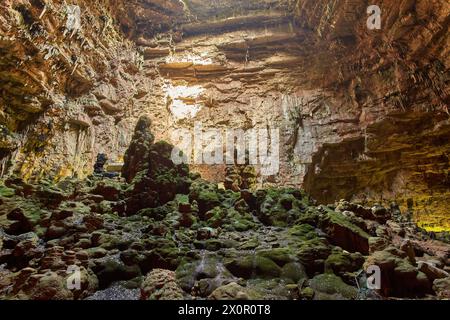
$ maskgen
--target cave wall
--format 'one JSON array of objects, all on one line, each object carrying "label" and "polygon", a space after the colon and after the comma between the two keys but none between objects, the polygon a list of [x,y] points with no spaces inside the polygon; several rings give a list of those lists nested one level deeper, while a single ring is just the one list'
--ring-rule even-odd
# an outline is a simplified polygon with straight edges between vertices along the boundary
[{"label": "cave wall", "polygon": [[[343,103],[352,105],[351,109],[359,113],[355,120],[360,132],[346,137],[340,143],[322,144],[315,156],[305,178],[305,188],[316,198],[323,202],[331,202],[338,198],[369,200],[387,202],[395,199],[405,207],[411,208],[425,227],[438,230],[443,226],[449,227],[448,209],[449,201],[449,75],[449,39],[450,3],[443,1],[382,1],[378,3],[382,10],[382,29],[375,34],[365,28],[364,19],[344,18],[352,1],[329,2],[326,6],[314,6],[303,0],[298,19],[303,26],[317,30],[322,36],[330,41],[338,36],[355,45],[353,53],[336,61],[335,67],[329,67],[328,78],[337,82],[326,86],[335,86],[337,95],[351,100]],[[331,24],[322,25],[323,20],[310,18],[318,16],[325,17]],[[341,80],[333,71],[344,75]],[[338,34],[341,28],[345,30],[343,35]]]},{"label": "cave wall", "polygon": [[[281,137],[281,166],[279,175],[259,179],[261,184],[269,183],[302,186],[318,201],[326,203],[342,198],[383,202],[397,200],[405,207],[412,207],[429,228],[448,225],[449,189],[449,38],[450,4],[445,0],[377,0],[382,12],[382,30],[369,30],[366,25],[368,1],[360,0],[317,1],[313,0],[215,1],[198,0],[72,1],[80,10],[80,28],[70,26],[67,3],[60,1],[2,1],[0,18],[1,86],[0,110],[2,171],[16,172],[28,179],[47,177],[85,176],[90,173],[97,153],[104,152],[119,163],[138,117],[144,113],[152,118],[157,139],[171,140],[171,133],[180,128],[192,130],[197,121],[205,126],[222,129],[279,128]],[[193,166],[207,178],[216,181],[223,180],[223,166]]]},{"label": "cave wall", "polygon": [[159,81],[157,77],[146,76],[154,71],[152,67],[144,69],[144,57],[134,42],[125,38],[116,17],[121,9],[112,1],[63,1],[26,0],[22,1],[2,1],[0,15],[0,89],[0,123],[2,135],[0,142],[0,154],[3,174],[14,173],[28,179],[36,180],[46,177],[51,177],[57,180],[69,176],[84,177],[91,172],[97,153],[105,153],[113,160],[119,161],[128,145],[137,119],[143,114],[152,114],[155,118],[164,117],[159,96]]}]

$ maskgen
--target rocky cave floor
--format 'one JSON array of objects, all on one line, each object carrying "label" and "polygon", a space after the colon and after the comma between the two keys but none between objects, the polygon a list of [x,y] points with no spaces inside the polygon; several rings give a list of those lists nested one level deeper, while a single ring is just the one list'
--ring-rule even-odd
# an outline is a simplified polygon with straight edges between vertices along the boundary
[{"label": "rocky cave floor", "polygon": [[[397,298],[450,299],[450,248],[448,234],[433,234],[419,228],[410,220],[410,214],[401,212],[394,203],[389,209],[376,205],[370,208],[343,201],[328,206],[318,205],[301,190],[284,188],[268,188],[264,190],[234,192],[202,180],[183,165],[175,166],[170,159],[172,147],[164,142],[154,143],[147,127],[138,124],[132,144],[127,152],[123,174],[130,180],[92,176],[85,180],[67,179],[57,183],[42,181],[37,184],[29,184],[18,178],[11,177],[4,180],[0,187],[0,298],[5,299],[263,299],[375,299]],[[381,268],[381,290],[369,290],[363,271],[375,264]],[[81,286],[79,290],[67,289],[68,269],[74,265],[80,266]]]}]

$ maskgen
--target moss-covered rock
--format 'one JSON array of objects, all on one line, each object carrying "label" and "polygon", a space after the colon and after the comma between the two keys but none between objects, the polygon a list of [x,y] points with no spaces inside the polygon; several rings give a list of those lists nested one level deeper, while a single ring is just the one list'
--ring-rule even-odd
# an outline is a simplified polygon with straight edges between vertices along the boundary
[{"label": "moss-covered rock", "polygon": [[217,185],[215,184],[205,182],[205,181],[200,180],[194,182],[191,186],[189,196],[190,202],[196,201],[198,203],[199,213],[202,218],[205,216],[205,213],[215,208],[216,207],[220,206],[221,202]]},{"label": "moss-covered rock", "polygon": [[309,275],[313,275],[318,272],[324,272],[324,265],[325,261],[331,253],[331,248],[326,240],[319,238],[315,238],[315,239],[304,241],[299,248],[297,252],[297,256],[299,260],[305,267]]},{"label": "moss-covered rock", "polygon": [[261,297],[258,294],[247,288],[245,288],[234,282],[225,285],[220,287],[213,291],[208,298],[210,300],[247,300],[258,299]]},{"label": "moss-covered rock", "polygon": [[211,227],[215,228],[219,227],[223,225],[227,216],[227,209],[219,207],[216,207],[211,210],[207,212],[206,211],[205,217],[207,224]]},{"label": "moss-covered rock", "polygon": [[203,251],[201,254],[191,258],[184,258],[176,270],[176,274],[177,280],[181,287],[187,292],[191,292],[198,282],[209,278],[209,280],[203,282],[196,288],[198,293],[202,296],[207,296],[227,279],[233,279],[232,274],[222,266],[220,259],[216,255],[207,254]]},{"label": "moss-covered rock", "polygon": [[288,233],[296,240],[300,242],[301,241],[310,240],[318,237],[315,228],[308,224],[302,224],[300,225],[296,225],[289,229]]},{"label": "moss-covered rock", "polygon": [[105,288],[113,282],[124,280],[130,280],[142,274],[138,266],[127,266],[112,259],[105,260],[99,261],[93,269],[96,274],[99,281],[99,288]]},{"label": "moss-covered rock", "polygon": [[0,198],[4,197],[6,198],[10,198],[14,196],[15,194],[15,190],[11,188],[6,187],[3,183],[4,182],[0,182]]},{"label": "moss-covered rock", "polygon": [[152,122],[148,117],[141,117],[138,121],[135,130],[131,143],[125,154],[124,159],[124,165],[122,169],[122,175],[129,183],[136,177],[137,173],[148,169],[148,160],[150,156],[150,148],[154,141],[154,136],[151,132],[151,128]]},{"label": "moss-covered rock", "polygon": [[296,284],[304,280],[307,280],[308,278],[306,271],[302,264],[298,262],[291,262],[286,264],[282,267],[281,276],[281,278]]},{"label": "moss-covered rock", "polygon": [[89,191],[90,194],[102,196],[104,200],[111,201],[118,201],[122,192],[124,191],[124,185],[115,180],[111,179],[104,179],[102,180],[97,182],[92,190]]},{"label": "moss-covered rock", "polygon": [[8,234],[17,235],[25,233],[32,231],[37,231],[39,224],[42,224],[45,219],[49,218],[51,214],[46,210],[40,208],[36,203],[22,200],[13,206],[13,209],[9,211],[7,215],[6,214],[7,221],[3,222],[0,221]]},{"label": "moss-covered rock", "polygon": [[351,252],[359,252],[365,255],[369,254],[369,241],[370,235],[365,231],[351,221],[351,219],[340,213],[327,209],[325,214],[320,221],[320,228],[326,232],[331,243]]},{"label": "moss-covered rock", "polygon": [[300,225],[304,224],[308,224],[314,227],[318,225],[321,217],[321,213],[320,212],[316,207],[312,207],[308,206],[302,212],[299,216],[295,222],[295,223]]},{"label": "moss-covered rock", "polygon": [[260,221],[267,225],[283,227],[293,223],[294,221],[298,219],[305,206],[303,196],[299,190],[287,188],[270,188],[266,190],[259,190],[256,194],[257,214]]},{"label": "moss-covered rock", "polygon": [[432,284],[424,273],[420,272],[416,266],[412,265],[404,252],[394,247],[389,247],[381,251],[378,251],[369,256],[364,265],[366,268],[370,266],[379,266],[381,273],[381,287],[380,292],[383,296],[408,297],[412,298],[421,297],[431,292]]},{"label": "moss-covered rock", "polygon": [[177,283],[175,275],[173,271],[161,269],[154,269],[147,275],[141,286],[141,300],[180,300],[184,299],[184,293]]},{"label": "moss-covered rock", "polygon": [[237,258],[229,260],[225,260],[225,265],[229,271],[236,276],[241,277],[246,279],[255,278],[272,278],[279,277],[281,273],[281,268],[273,261],[267,258],[257,255],[248,255],[246,256]]},{"label": "moss-covered rock", "polygon": [[337,249],[325,260],[325,272],[331,272],[342,277],[345,273],[349,273],[357,271],[361,269],[365,260],[363,256],[359,253],[350,253]]},{"label": "moss-covered rock", "polygon": [[315,291],[314,300],[352,300],[357,298],[358,289],[346,284],[345,284],[341,278],[335,275],[331,274],[321,274],[311,279],[309,283],[309,287]]},{"label": "moss-covered rock", "polygon": [[165,245],[149,250],[145,251],[141,253],[143,257],[139,264],[140,268],[144,274],[154,268],[159,268],[171,270],[176,270],[184,256],[187,251],[183,248],[179,248],[175,244],[171,245]]},{"label": "moss-covered rock", "polygon": [[189,169],[185,164],[175,165],[171,159],[172,151],[174,147],[168,143],[163,141],[153,143],[153,136],[150,131],[151,122],[149,118],[144,117],[139,120],[130,146],[126,153],[124,166],[122,170],[122,175],[130,185],[125,193],[126,199],[125,213],[128,215],[136,214],[141,209],[157,207],[175,199],[177,194],[188,194],[191,181],[189,173]]},{"label": "moss-covered rock", "polygon": [[281,267],[288,263],[293,261],[294,257],[293,252],[288,248],[276,248],[272,249],[264,250],[257,251],[257,255],[262,257],[267,258],[273,261],[279,266]]},{"label": "moss-covered rock", "polygon": [[244,214],[240,213],[234,209],[228,209],[227,212],[226,222],[225,222],[223,227],[226,228],[231,231],[236,231],[243,232],[256,229],[256,225],[254,221],[253,217],[250,213],[246,213]]}]

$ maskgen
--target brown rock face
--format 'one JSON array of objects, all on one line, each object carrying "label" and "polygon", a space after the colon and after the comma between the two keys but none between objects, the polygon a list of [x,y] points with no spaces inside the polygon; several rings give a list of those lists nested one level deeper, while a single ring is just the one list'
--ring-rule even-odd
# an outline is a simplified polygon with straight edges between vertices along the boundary
[{"label": "brown rock face", "polygon": [[[370,30],[367,26],[367,3],[363,1],[287,0],[242,1],[174,0],[105,1],[100,3],[79,0],[68,6],[52,1],[2,1],[0,19],[0,167],[2,174],[17,173],[28,180],[51,176],[58,180],[67,176],[84,177],[91,173],[98,153],[105,153],[112,162],[121,162],[140,116],[145,115],[151,119],[156,140],[164,139],[175,144],[173,133],[182,128],[192,132],[196,123],[225,132],[230,129],[277,129],[280,136],[280,169],[277,175],[259,178],[260,184],[302,186],[317,200],[325,204],[340,199],[383,202],[395,200],[412,210],[423,225],[431,229],[448,228],[450,128],[449,121],[449,23],[450,5],[447,0],[378,1],[381,12],[381,30]],[[211,181],[224,181],[225,166],[210,166],[195,163],[191,166]]]},{"label": "brown rock face", "polygon": [[[16,173],[28,180],[38,180],[44,177],[55,177],[56,181],[68,176],[77,176],[82,178],[91,173],[98,153],[107,154],[109,159],[120,162],[129,143],[137,120],[143,114],[152,114],[156,117],[164,111],[163,104],[149,102],[158,100],[158,89],[152,89],[155,80],[145,75],[152,72],[150,68],[143,72],[143,58],[134,42],[127,40],[113,20],[118,12],[108,8],[120,9],[112,0],[102,4],[89,1],[77,1],[69,6],[56,1],[25,1],[2,1],[0,19],[0,85],[2,92],[0,99],[0,142],[1,174]],[[152,92],[152,98],[148,99],[148,92]],[[154,107],[160,112],[151,112]]]},{"label": "brown rock face", "polygon": [[[448,178],[449,168],[448,152],[449,122],[448,105],[449,101],[448,78],[448,21],[450,6],[446,2],[404,1],[382,1],[381,7],[383,11],[381,32],[374,35],[365,30],[361,19],[354,20],[354,27],[339,13],[349,8],[350,2],[334,8],[329,18],[336,21],[337,25],[346,25],[346,37],[354,43],[346,48],[353,47],[352,54],[335,59],[341,67],[330,68],[328,79],[336,81],[333,85],[338,96],[344,99],[342,103],[343,109],[350,107],[346,115],[354,115],[345,121],[347,129],[337,122],[333,126],[341,138],[337,142],[326,141],[313,156],[305,178],[305,188],[317,199],[323,202],[330,202],[342,198],[376,199],[380,201],[396,199],[406,207],[408,198],[412,209],[418,214],[435,216],[428,226],[448,224],[447,214],[449,182]],[[305,2],[302,18],[305,25],[322,30],[319,21],[314,21],[312,11],[325,10],[319,6],[309,9]],[[327,38],[339,36],[335,31],[327,30],[323,33]],[[344,79],[332,75],[335,71],[342,72]],[[438,13],[432,17],[428,14],[431,10]]]}]

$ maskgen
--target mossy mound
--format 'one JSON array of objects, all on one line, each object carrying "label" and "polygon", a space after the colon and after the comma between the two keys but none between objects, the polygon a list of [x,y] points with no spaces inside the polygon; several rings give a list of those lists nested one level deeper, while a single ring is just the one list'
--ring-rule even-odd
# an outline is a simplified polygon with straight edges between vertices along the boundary
[{"label": "mossy mound", "polygon": [[357,298],[358,292],[356,288],[346,284],[341,278],[335,275],[331,274],[322,274],[318,275],[309,281],[309,287],[315,291],[314,300],[353,300]]},{"label": "mossy mound", "polygon": [[274,226],[284,227],[293,223],[301,216],[307,206],[308,200],[298,189],[282,188],[269,188],[271,189],[257,191],[254,195],[256,202],[257,216],[260,221],[267,225]]},{"label": "mossy mound", "polygon": [[237,277],[241,277],[245,279],[258,278],[275,278],[280,276],[281,272],[281,268],[273,261],[267,258],[254,254],[256,255],[249,255],[241,257],[225,260],[225,265],[230,272]]}]

